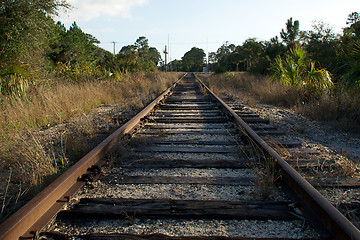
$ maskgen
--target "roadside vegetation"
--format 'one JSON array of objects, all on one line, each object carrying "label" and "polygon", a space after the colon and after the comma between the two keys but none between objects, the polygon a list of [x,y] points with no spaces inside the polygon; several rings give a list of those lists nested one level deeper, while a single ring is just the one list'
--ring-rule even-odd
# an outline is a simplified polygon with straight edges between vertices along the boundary
[{"label": "roadside vegetation", "polygon": [[337,36],[327,24],[320,22],[314,22],[312,31],[300,31],[300,22],[291,18],[287,21],[286,26],[280,33],[280,38],[276,36],[269,41],[258,41],[254,39],[248,39],[240,47],[227,43],[220,47],[216,53],[210,53],[210,65],[215,74],[206,79],[214,90],[225,93],[231,93],[251,103],[256,101],[289,107],[313,119],[331,122],[334,126],[345,130],[360,132],[360,13],[354,12],[349,15],[342,34]]},{"label": "roadside vegetation", "polygon": [[279,81],[274,81],[270,76],[260,75],[255,75],[248,73],[229,72],[215,75],[204,75],[200,76],[210,87],[215,92],[223,96],[227,96],[243,100],[245,104],[253,106],[258,102],[291,108],[297,112],[313,119],[328,122],[336,128],[339,128],[347,131],[360,132],[360,111],[359,113],[360,106],[359,99],[348,92],[340,92],[336,88],[318,93],[316,97],[312,95],[309,96],[309,91],[305,88],[300,88],[295,85],[285,85]]}]

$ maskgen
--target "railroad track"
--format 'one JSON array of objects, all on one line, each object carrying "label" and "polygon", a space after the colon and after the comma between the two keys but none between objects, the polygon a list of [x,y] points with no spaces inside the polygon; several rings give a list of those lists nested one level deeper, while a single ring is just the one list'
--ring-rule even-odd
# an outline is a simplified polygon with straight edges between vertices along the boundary
[{"label": "railroad track", "polygon": [[[360,239],[359,231],[273,150],[264,139],[270,135],[278,135],[282,132],[268,126],[267,121],[239,106],[229,107],[193,75],[187,74],[134,118],[119,129],[77,163],[58,179],[0,226],[0,239],[32,238],[55,239],[235,239]],[[297,142],[288,141],[276,143],[287,147],[296,146]]]}]

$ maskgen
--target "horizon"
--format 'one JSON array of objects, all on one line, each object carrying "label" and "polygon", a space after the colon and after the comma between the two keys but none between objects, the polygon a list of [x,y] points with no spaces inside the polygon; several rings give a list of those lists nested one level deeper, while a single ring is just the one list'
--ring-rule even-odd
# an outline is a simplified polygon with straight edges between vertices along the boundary
[{"label": "horizon", "polygon": [[[145,36],[149,41],[149,47],[156,47],[164,60],[163,50],[168,44],[169,60],[180,60],[183,55],[193,47],[204,49],[205,53],[216,52],[218,48],[226,42],[237,45],[242,45],[244,41],[250,38],[255,38],[259,41],[269,41],[272,37],[279,36],[280,32],[285,26],[287,19],[292,18],[300,22],[300,31],[309,31],[314,21],[328,24],[336,34],[340,34],[345,27],[348,15],[357,11],[355,1],[348,1],[340,4],[336,1],[313,1],[305,0],[300,3],[294,2],[290,5],[288,1],[278,0],[270,2],[262,0],[242,3],[234,0],[225,0],[220,4],[212,0],[208,1],[200,0],[195,1],[183,0],[182,4],[161,0],[105,0],[100,3],[92,0],[68,0],[67,2],[73,6],[71,11],[65,12],[60,10],[60,16],[55,18],[56,21],[61,21],[68,29],[74,21],[85,32],[92,35],[102,43],[97,45],[113,54],[114,41],[117,54],[123,46],[131,45],[141,36]],[[175,17],[175,12],[181,12],[185,16]]]}]

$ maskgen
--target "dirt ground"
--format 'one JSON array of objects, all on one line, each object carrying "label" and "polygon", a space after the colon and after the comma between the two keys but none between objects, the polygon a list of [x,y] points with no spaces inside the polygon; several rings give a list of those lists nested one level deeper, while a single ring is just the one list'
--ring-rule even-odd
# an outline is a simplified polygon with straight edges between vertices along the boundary
[{"label": "dirt ground", "polygon": [[305,146],[326,150],[330,154],[336,154],[350,159],[356,163],[360,163],[360,134],[356,133],[346,132],[338,129],[334,129],[330,123],[314,121],[294,112],[289,109],[277,107],[270,105],[257,103],[256,106],[248,107],[252,110],[257,113],[262,117],[270,120],[272,124],[276,126],[280,129],[286,131],[288,136],[291,136],[291,138],[300,140],[303,144]]}]

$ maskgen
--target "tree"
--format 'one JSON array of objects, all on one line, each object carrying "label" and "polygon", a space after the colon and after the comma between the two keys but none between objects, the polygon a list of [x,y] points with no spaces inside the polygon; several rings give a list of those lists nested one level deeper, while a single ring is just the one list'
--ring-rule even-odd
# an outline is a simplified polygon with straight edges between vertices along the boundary
[{"label": "tree", "polygon": [[286,46],[283,45],[279,40],[278,36],[271,38],[270,41],[266,41],[264,42],[265,46],[264,52],[265,50],[265,55],[272,61],[278,56],[283,56],[286,52],[287,51]]},{"label": "tree", "polygon": [[360,37],[360,14],[357,12],[353,12],[348,16],[346,24],[350,27],[346,28],[348,29],[346,30],[355,35],[355,37]]},{"label": "tree", "polygon": [[217,60],[216,53],[217,52],[210,52],[209,55],[208,59],[209,57],[209,64],[211,65],[215,64]]},{"label": "tree", "polygon": [[315,61],[321,64],[321,66],[333,71],[337,68],[337,50],[339,47],[340,42],[338,38],[331,27],[328,25],[320,21],[321,22],[315,22],[312,26],[312,30],[304,32],[305,38],[305,47],[309,57]]},{"label": "tree", "polygon": [[297,43],[297,42],[299,35],[299,21],[297,20],[296,19],[293,23],[293,19],[291,18],[287,20],[286,26],[286,30],[282,29],[282,30],[280,33],[280,35],[284,43],[286,44],[289,49],[294,48]]},{"label": "tree", "polygon": [[66,62],[66,60],[64,54],[64,47],[65,45],[64,40],[67,30],[65,26],[60,22],[58,22],[52,26],[52,31],[48,32],[51,33],[49,45],[49,49],[47,53],[47,57],[52,61],[53,65],[55,65],[60,62]]},{"label": "tree", "polygon": [[227,40],[217,51],[217,56],[218,60],[222,59],[223,58],[235,50],[235,46],[234,44],[230,44]]},{"label": "tree", "polygon": [[183,71],[190,72],[201,72],[203,68],[205,61],[206,54],[205,54],[204,50],[196,47],[193,47],[190,51],[186,52],[182,58],[183,70]]},{"label": "tree", "polygon": [[120,53],[125,54],[133,54],[137,52],[137,50],[136,46],[132,45],[126,45],[128,46],[123,46],[120,51]]},{"label": "tree", "polygon": [[96,61],[96,48],[94,44],[100,43],[96,38],[89,34],[84,33],[76,23],[75,21],[65,35],[63,40],[64,44],[64,50],[63,54],[65,55],[65,61],[70,62],[74,65],[81,65],[88,64],[92,63]]},{"label": "tree", "polygon": [[171,71],[179,72],[182,71],[183,67],[182,66],[182,61],[180,60],[176,60],[176,59],[172,61],[168,64],[170,67]]},{"label": "tree", "polygon": [[217,69],[219,70],[220,68],[220,72],[224,70],[230,70],[231,68],[231,63],[229,58],[231,53],[235,50],[236,46],[233,44],[231,44],[227,41],[217,50],[216,55],[216,60],[218,64]]},{"label": "tree", "polygon": [[133,45],[124,46],[120,51],[120,53],[116,56],[117,66],[121,71],[129,71],[131,72],[143,70],[144,71],[154,71],[160,60],[161,56],[157,49],[153,47],[149,47],[148,40],[146,37],[142,36],[137,39]]},{"label": "tree", "polygon": [[158,50],[154,47],[150,47],[149,50],[149,60],[153,62],[155,65],[156,66],[158,65],[161,59],[161,56]]},{"label": "tree", "polygon": [[243,44],[239,51],[241,52],[243,59],[243,61],[245,61],[247,65],[247,69],[246,70],[256,73],[263,73],[266,69],[268,65],[264,50],[265,46],[263,42],[259,42],[254,38],[248,38]]},{"label": "tree", "polygon": [[345,89],[349,90],[354,93],[355,96],[359,96],[360,84],[360,13],[354,12],[348,15],[347,22],[348,27],[344,29],[343,35],[341,38],[341,46],[340,57],[343,64],[341,69],[342,71],[341,81],[345,87]]},{"label": "tree", "polygon": [[343,34],[340,38],[340,42],[339,47],[337,51],[338,59],[338,69],[337,74],[340,75],[340,79],[343,85],[346,89],[359,92],[360,84],[360,47],[360,13],[354,12],[350,14],[349,13],[346,24],[349,25],[343,30]]},{"label": "tree", "polygon": [[346,71],[345,72],[342,77],[342,81],[344,84],[345,88],[352,91],[352,92],[356,93],[357,96],[360,96],[360,43],[360,39],[356,39],[353,45],[353,48],[351,52],[348,57],[344,67]]},{"label": "tree", "polygon": [[142,36],[136,40],[136,41],[134,45],[136,50],[139,54],[140,58],[141,57],[147,58],[149,53],[149,49],[148,40],[146,37]]},{"label": "tree", "polygon": [[50,0],[46,1],[42,0],[16,0],[5,0],[1,1],[0,14],[0,72],[12,65],[24,65],[24,63],[30,66],[33,65],[42,66],[45,61],[44,55],[48,45],[48,34],[51,30],[54,23],[50,16],[56,15],[60,7],[68,7],[64,0]]}]

